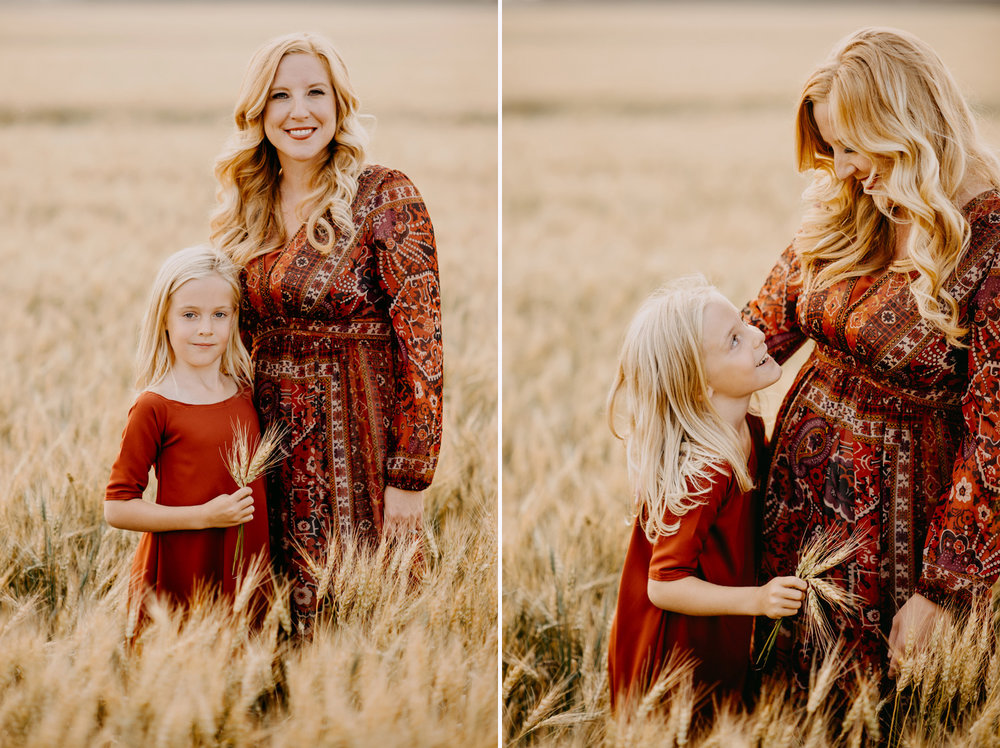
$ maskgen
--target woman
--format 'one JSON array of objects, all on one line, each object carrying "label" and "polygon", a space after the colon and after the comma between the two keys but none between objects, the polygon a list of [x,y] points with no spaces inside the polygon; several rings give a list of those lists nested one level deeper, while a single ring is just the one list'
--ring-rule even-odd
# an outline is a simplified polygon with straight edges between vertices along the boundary
[{"label": "woman", "polygon": [[244,268],[241,316],[254,360],[258,406],[264,423],[277,419],[289,427],[286,462],[271,480],[273,551],[293,579],[292,611],[302,630],[308,630],[317,609],[316,584],[304,554],[322,565],[328,553],[351,543],[371,546],[384,536],[421,538],[423,490],[432,482],[441,439],[442,363],[439,285],[433,227],[420,195],[403,173],[364,163],[366,139],[345,65],[331,43],[316,35],[300,32],[266,42],[251,59],[235,108],[236,132],[216,164],[219,204],[212,220],[212,240]]},{"label": "woman", "polygon": [[[765,497],[763,576],[792,574],[803,537],[821,527],[864,532],[866,545],[852,560],[834,571],[862,601],[858,617],[833,614],[833,623],[866,673],[877,674],[888,664],[890,676],[906,647],[920,647],[942,606],[965,603],[988,592],[1000,565],[1000,512],[993,514],[1000,489],[1000,204],[1000,163],[978,136],[972,116],[948,70],[927,44],[902,31],[868,28],[849,36],[806,82],[797,112],[797,152],[800,170],[815,170],[802,227],[744,314],[767,333],[769,350],[781,362],[809,338],[816,344],[779,411]],[[794,634],[792,669],[805,682],[814,646]]]}]

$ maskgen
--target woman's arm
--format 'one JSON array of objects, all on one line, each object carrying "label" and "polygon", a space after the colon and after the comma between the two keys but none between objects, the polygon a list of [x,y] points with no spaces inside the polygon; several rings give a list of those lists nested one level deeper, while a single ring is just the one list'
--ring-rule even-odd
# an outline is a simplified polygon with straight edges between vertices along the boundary
[{"label": "woman's arm", "polygon": [[784,363],[805,341],[807,337],[798,324],[796,308],[802,285],[801,267],[793,246],[789,246],[781,255],[755,299],[751,300],[742,311],[745,321],[765,332],[768,353],[780,363]]},{"label": "woman's arm", "polygon": [[[994,263],[969,306],[968,387],[961,407],[965,430],[953,467],[951,482],[943,498],[929,497],[931,518],[924,546],[922,574],[916,585],[916,593],[900,609],[894,618],[889,641],[891,659],[890,673],[894,672],[897,661],[907,644],[919,648],[932,629],[945,604],[967,607],[973,599],[986,597],[1000,574],[1000,393],[1000,268]],[[1000,214],[991,214],[980,219],[973,227],[971,244],[978,248],[1000,247]]]},{"label": "woman's arm", "polygon": [[[942,498],[928,497],[933,503],[931,519],[924,548],[923,571],[916,591],[937,605],[949,602],[968,603],[975,597],[987,594],[1000,573],[1000,267],[994,266],[982,283],[969,307],[968,388],[962,403],[964,431],[952,470],[951,482]],[[993,244],[1000,246],[1000,225],[990,223]],[[973,244],[985,241],[974,232]]]},{"label": "woman's arm", "polygon": [[203,504],[190,506],[166,506],[145,501],[141,498],[122,500],[105,500],[104,505],[104,516],[109,525],[121,529],[146,532],[158,532],[178,530],[195,530],[228,527],[245,523],[253,519],[253,500],[251,487],[244,487],[231,494],[222,494]]},{"label": "woman's arm", "polygon": [[794,615],[800,609],[807,583],[796,577],[776,577],[763,586],[733,587],[713,584],[694,576],[688,576],[671,581],[648,580],[647,591],[650,601],[657,607],[665,610],[692,616],[736,615],[763,615],[773,619]]},{"label": "woman's arm", "polygon": [[389,315],[396,343],[393,369],[396,397],[391,423],[386,468],[388,485],[411,492],[421,491],[430,484],[436,466],[441,440],[443,364],[439,278],[433,227],[422,197],[405,175],[390,170],[385,176],[377,199],[385,202],[374,209],[379,215],[368,223],[373,227],[379,284],[389,300]]}]

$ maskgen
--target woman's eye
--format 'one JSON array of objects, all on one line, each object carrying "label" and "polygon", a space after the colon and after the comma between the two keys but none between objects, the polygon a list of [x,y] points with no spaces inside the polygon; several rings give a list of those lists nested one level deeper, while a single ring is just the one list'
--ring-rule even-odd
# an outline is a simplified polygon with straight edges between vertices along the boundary
[{"label": "woman's eye", "polygon": [[192,319],[195,317],[195,313],[191,312],[185,312],[182,316],[186,319]]},{"label": "woman's eye", "polygon": [[287,93],[285,92],[275,92],[271,94],[271,99],[282,99],[287,98]]},{"label": "woman's eye", "polygon": [[215,313],[216,318],[224,318],[228,317],[228,312],[220,311]]},{"label": "woman's eye", "polygon": [[845,154],[852,154],[856,152],[853,149],[849,148],[845,148],[843,149]]}]

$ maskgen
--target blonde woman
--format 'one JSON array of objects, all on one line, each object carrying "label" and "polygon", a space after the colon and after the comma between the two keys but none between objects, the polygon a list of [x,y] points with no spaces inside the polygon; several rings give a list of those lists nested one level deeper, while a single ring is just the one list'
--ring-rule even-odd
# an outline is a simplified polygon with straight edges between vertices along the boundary
[{"label": "blonde woman", "polygon": [[442,366],[439,283],[433,227],[422,198],[405,174],[365,163],[366,136],[358,117],[359,104],[343,61],[326,38],[299,32],[264,43],[251,59],[235,108],[236,130],[216,165],[219,203],[212,221],[212,239],[242,267],[244,329],[255,365],[257,403],[264,423],[278,420],[290,429],[286,444],[288,458],[272,479],[274,554],[293,579],[292,609],[302,630],[309,629],[320,602],[309,566],[348,544],[374,545],[383,536],[420,540],[424,489],[432,482],[441,440]]},{"label": "blonde woman", "polygon": [[[617,607],[609,641],[609,679],[613,707],[641,698],[674,648],[697,658],[696,677],[700,683],[739,695],[744,690],[754,615],[780,618],[798,612],[806,583],[795,577],[776,578],[762,586],[755,586],[755,500],[752,494],[757,470],[766,466],[763,421],[748,412],[752,394],[778,380],[781,368],[769,355],[762,332],[744,323],[737,309],[698,275],[679,279],[647,300],[627,329],[608,405],[612,431],[625,441],[630,481],[635,499],[635,520],[621,578]],[[624,432],[617,431],[616,416],[625,422]]]},{"label": "blonde woman", "polygon": [[[972,115],[953,78],[933,50],[913,35],[892,29],[865,28],[847,37],[805,83],[797,114],[797,153],[800,170],[813,170],[802,227],[745,313],[748,321],[765,331],[771,353],[782,362],[809,339],[816,344],[779,411],[765,497],[763,574],[781,574],[795,568],[797,551],[805,535],[823,527],[864,533],[869,541],[857,556],[833,572],[863,601],[859,617],[832,611],[833,623],[866,674],[893,673],[904,650],[918,651],[942,607],[987,594],[1000,569],[1000,514],[995,513],[1000,486],[1000,266],[996,261],[1000,243],[1000,167],[992,151],[979,138]],[[804,686],[815,652],[797,630],[778,647]]]},{"label": "blonde woman", "polygon": [[[112,469],[104,505],[105,520],[114,527],[143,533],[133,562],[129,592],[129,639],[145,616],[143,602],[148,594],[159,594],[176,603],[185,603],[206,586],[232,595],[235,591],[234,558],[238,558],[237,529],[243,528],[245,559],[257,555],[268,559],[268,528],[264,480],[239,489],[230,476],[221,454],[230,449],[236,428],[245,429],[253,439],[260,435],[252,397],[250,358],[240,339],[238,269],[229,259],[205,245],[179,251],[165,261],[155,281],[142,327],[137,363],[137,398],[129,412],[119,454]],[[158,482],[155,504],[142,499],[153,466]]]}]

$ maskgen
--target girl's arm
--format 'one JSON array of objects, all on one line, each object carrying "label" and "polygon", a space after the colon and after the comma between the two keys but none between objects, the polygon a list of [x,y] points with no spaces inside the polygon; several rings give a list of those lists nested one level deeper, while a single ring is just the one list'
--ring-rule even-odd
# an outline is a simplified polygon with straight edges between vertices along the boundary
[{"label": "girl's arm", "polygon": [[734,587],[717,585],[693,576],[687,576],[671,581],[648,580],[647,593],[651,602],[657,607],[668,611],[695,616],[732,615],[762,615],[775,619],[795,614],[800,608],[807,583],[796,577],[776,577],[763,586]]},{"label": "girl's arm", "polygon": [[240,489],[231,494],[222,494],[203,504],[191,506],[167,506],[143,501],[141,497],[147,485],[150,468],[157,460],[165,442],[166,416],[162,400],[145,392],[139,395],[129,412],[118,457],[113,465],[104,503],[105,519],[111,526],[134,531],[151,532],[178,530],[195,530],[213,527],[228,527],[249,521],[253,515],[253,501],[250,487]]},{"label": "girl's arm", "polygon": [[253,501],[251,487],[243,487],[231,494],[222,494],[203,504],[190,506],[167,506],[144,501],[141,497],[124,500],[108,500],[104,502],[104,516],[109,525],[121,529],[146,532],[158,532],[178,530],[195,530],[228,527],[245,523],[253,519]]}]

